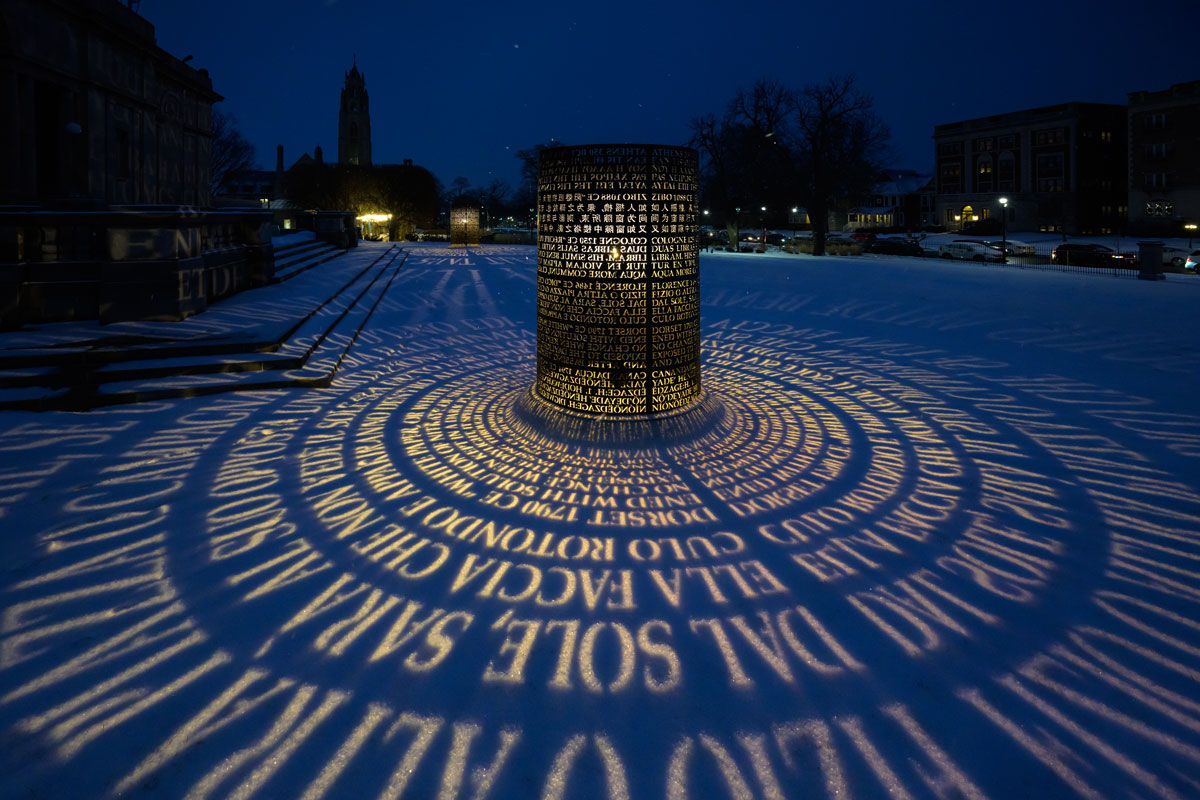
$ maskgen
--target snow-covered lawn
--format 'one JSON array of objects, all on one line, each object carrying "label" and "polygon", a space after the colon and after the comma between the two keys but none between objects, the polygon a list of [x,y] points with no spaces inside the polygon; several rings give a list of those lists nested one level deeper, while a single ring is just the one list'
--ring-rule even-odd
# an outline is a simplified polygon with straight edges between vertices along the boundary
[{"label": "snow-covered lawn", "polygon": [[1200,788],[1200,384],[1200,280],[1149,282],[910,259],[704,254],[701,263],[705,405],[691,427],[602,447],[525,412],[535,366],[535,249],[513,245],[465,250],[418,244],[349,353],[331,389],[243,393],[68,414],[0,414],[0,765],[0,797],[162,797],[389,798],[1196,797]]}]

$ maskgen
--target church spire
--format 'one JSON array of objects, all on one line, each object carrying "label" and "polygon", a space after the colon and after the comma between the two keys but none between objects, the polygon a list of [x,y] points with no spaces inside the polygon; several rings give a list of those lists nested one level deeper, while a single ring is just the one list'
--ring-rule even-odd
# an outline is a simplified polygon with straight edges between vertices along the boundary
[{"label": "church spire", "polygon": [[338,163],[349,164],[371,166],[371,145],[369,107],[369,99],[365,84],[365,76],[357,68],[356,53],[353,58],[351,71],[345,75],[345,85],[341,92],[338,134]]}]

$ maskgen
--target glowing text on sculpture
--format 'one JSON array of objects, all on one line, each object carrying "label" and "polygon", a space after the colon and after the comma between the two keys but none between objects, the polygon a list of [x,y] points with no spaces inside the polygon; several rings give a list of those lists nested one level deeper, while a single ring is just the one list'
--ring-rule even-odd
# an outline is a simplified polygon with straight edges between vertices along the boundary
[{"label": "glowing text on sculpture", "polygon": [[698,248],[696,241],[697,154],[688,148],[650,145],[564,147],[545,150],[541,156],[539,177],[538,296],[538,395],[558,405],[587,413],[634,414],[665,411],[689,405],[700,393]]}]

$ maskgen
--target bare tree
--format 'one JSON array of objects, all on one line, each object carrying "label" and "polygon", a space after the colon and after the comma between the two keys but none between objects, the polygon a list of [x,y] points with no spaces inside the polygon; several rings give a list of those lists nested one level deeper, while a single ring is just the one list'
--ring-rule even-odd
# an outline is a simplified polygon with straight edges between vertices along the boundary
[{"label": "bare tree", "polygon": [[704,193],[706,204],[711,205],[726,222],[731,246],[736,247],[741,216],[758,217],[760,205],[767,205],[776,214],[783,204],[794,202],[795,175],[788,116],[792,106],[790,92],[779,82],[761,79],[749,90],[739,90],[720,118],[710,115],[692,119],[690,144],[702,154],[704,161]]},{"label": "bare tree", "polygon": [[213,195],[219,195],[225,192],[227,182],[231,175],[255,168],[255,150],[252,144],[241,135],[234,117],[214,107],[212,114],[211,179]]},{"label": "bare tree", "polygon": [[767,216],[775,216],[802,199],[807,206],[814,230],[814,253],[823,254],[830,209],[865,194],[878,177],[890,133],[874,111],[872,97],[859,90],[853,76],[832,77],[794,92],[777,81],[761,79],[748,90],[739,90],[721,117],[705,116],[692,120],[691,145],[701,151],[704,166],[703,189],[707,199],[727,222],[731,244],[736,244],[739,217],[758,217],[762,205],[768,206]]},{"label": "bare tree", "polygon": [[515,156],[521,163],[521,170],[522,182],[513,195],[512,202],[519,215],[525,216],[535,208],[537,203],[540,152],[545,149],[564,146],[563,142],[551,139],[547,142],[536,144],[530,148],[517,151]]},{"label": "bare tree", "polygon": [[474,190],[484,208],[485,214],[489,227],[494,219],[501,217],[507,209],[507,201],[512,189],[508,183],[496,177],[485,186],[478,187]]},{"label": "bare tree", "polygon": [[828,77],[820,83],[809,84],[792,95],[792,119],[795,130],[794,146],[804,165],[802,172],[807,176],[807,205],[813,228],[813,254],[823,256],[830,209],[839,204],[866,193],[877,180],[890,136],[889,130],[874,111],[872,97],[858,88],[855,76]]},{"label": "bare tree", "polygon": [[471,189],[469,179],[463,176],[458,176],[451,181],[451,186],[446,191],[444,201],[451,206],[460,201],[466,201],[475,202],[476,200],[474,193]]}]

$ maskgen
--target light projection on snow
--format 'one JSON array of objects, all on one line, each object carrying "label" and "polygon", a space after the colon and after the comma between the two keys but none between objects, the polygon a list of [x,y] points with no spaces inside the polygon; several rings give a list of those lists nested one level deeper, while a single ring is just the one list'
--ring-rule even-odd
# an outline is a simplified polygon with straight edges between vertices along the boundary
[{"label": "light projection on snow", "polygon": [[[0,433],[0,520],[39,519],[6,531],[36,540],[34,556],[9,561],[0,628],[0,705],[7,795],[66,796],[561,798],[927,797],[1110,796],[1187,797],[1200,757],[1196,662],[1200,622],[1200,502],[1182,466],[1200,457],[1198,419],[1162,413],[1146,398],[935,346],[836,331],[849,308],[786,293],[716,292],[708,296],[703,337],[706,397],[694,410],[609,427],[529,401],[536,344],[530,322],[501,314],[389,326],[365,332],[335,385],[312,392],[259,392],[51,417],[29,415]],[[411,256],[391,306],[453,296],[482,307],[481,277],[512,272],[532,290],[532,267],[510,262],[449,263]],[[945,322],[941,310],[905,318],[915,326]],[[827,324],[810,328],[796,319],[807,309]]]},{"label": "light projection on snow", "polygon": [[696,237],[697,153],[688,148],[659,145],[596,145],[543,149],[539,161],[536,395],[558,406],[585,413],[626,415],[662,412],[687,406],[700,395],[698,246]]}]

